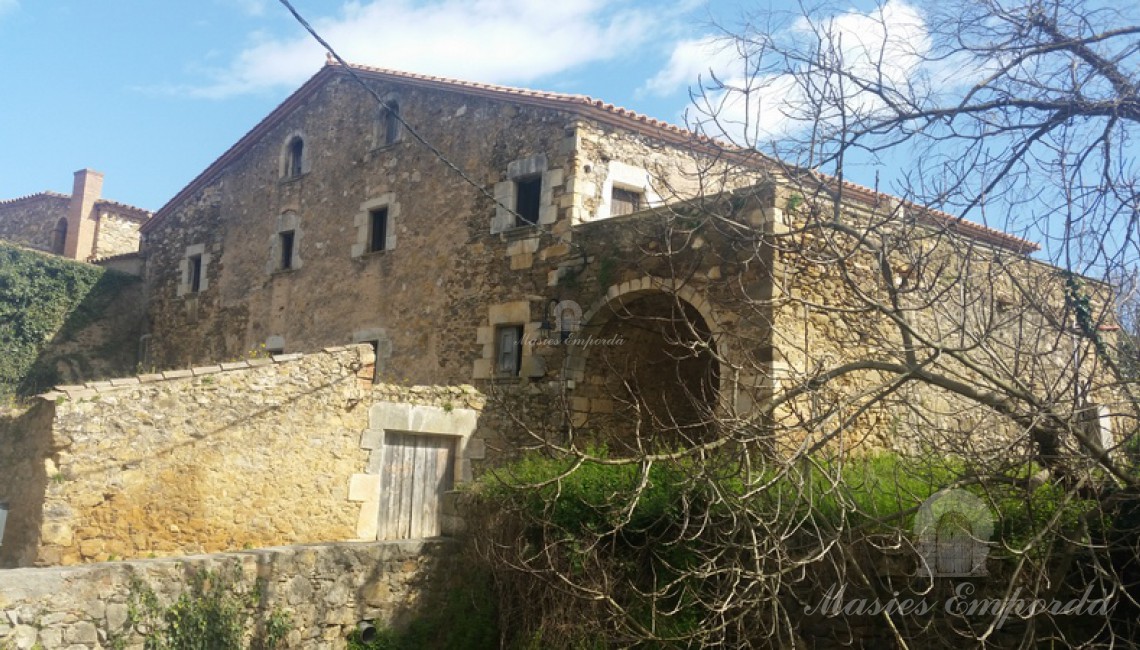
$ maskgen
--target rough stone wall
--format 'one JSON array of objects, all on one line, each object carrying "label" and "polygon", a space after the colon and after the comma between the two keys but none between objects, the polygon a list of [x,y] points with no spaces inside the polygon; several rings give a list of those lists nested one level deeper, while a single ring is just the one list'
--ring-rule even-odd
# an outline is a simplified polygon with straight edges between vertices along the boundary
[{"label": "rough stone wall", "polygon": [[[399,101],[401,114],[489,193],[506,180],[514,162],[544,158],[550,205],[541,228],[524,227],[491,234],[496,208],[487,195],[465,182],[405,133],[396,144],[376,145],[377,106],[352,80],[335,75],[301,106],[228,165],[214,181],[180,203],[146,235],[151,303],[153,364],[162,368],[235,356],[268,341],[283,342],[286,351],[302,351],[359,340],[379,340],[387,353],[384,371],[390,379],[437,384],[465,382],[481,376],[472,364],[482,357],[486,342],[476,337],[479,326],[490,326],[489,311],[498,305],[531,301],[538,307],[558,260],[569,256],[570,223],[592,220],[601,201],[610,161],[638,168],[693,169],[699,156],[680,147],[596,125],[578,115],[465,93],[373,81],[379,94]],[[391,251],[359,255],[364,207],[378,201],[389,205]],[[182,274],[179,263],[192,245],[203,244],[208,288],[197,294],[178,295]],[[275,272],[274,237],[285,214],[297,215],[296,268]],[[300,179],[281,179],[282,147],[296,134],[304,136],[306,159]],[[527,324],[542,319],[535,314],[524,319]]]},{"label": "rough stone wall", "polygon": [[360,621],[376,621],[379,626],[399,627],[441,603],[459,558],[454,542],[438,540],[292,546],[226,554],[143,561],[103,563],[78,567],[5,570],[0,587],[0,645],[25,650],[30,648],[84,650],[118,647],[142,649],[145,639],[131,623],[132,589],[137,600],[141,584],[151,589],[164,607],[175,601],[180,594],[189,592],[189,578],[202,570],[225,576],[236,575],[235,594],[262,594],[248,611],[247,639],[264,632],[265,621],[276,612],[289,615],[290,626],[284,648],[345,649],[347,637]]},{"label": "rough stone wall", "polygon": [[[3,566],[51,565],[219,551],[284,544],[376,538],[380,493],[374,493],[382,466],[385,430],[456,437],[456,482],[471,480],[472,462],[483,460],[485,434],[474,435],[483,398],[471,387],[406,387],[373,383],[374,359],[370,346],[359,345],[307,355],[282,355],[64,387],[40,396],[39,405],[18,421],[0,420],[6,473],[0,475],[0,498],[7,498],[12,508],[0,557]],[[445,533],[461,527],[453,512],[444,512]]]},{"label": "rough stone wall", "polygon": [[42,459],[48,479],[37,564],[71,564],[88,561],[229,550],[286,543],[354,539],[357,510],[348,500],[348,478],[366,462],[358,440],[366,424],[366,407],[353,364],[360,364],[358,350],[343,350],[301,358],[256,359],[251,361],[70,387],[44,397],[55,402],[51,456]]},{"label": "rough stone wall", "polygon": [[6,201],[0,201],[0,239],[27,247],[52,252],[53,232],[60,218],[66,218],[70,200],[67,196],[47,192],[25,198]]},{"label": "rough stone wall", "polygon": [[101,258],[138,251],[140,238],[139,232],[140,220],[137,215],[131,215],[104,205],[97,205],[96,209],[99,215],[95,244],[92,254],[92,258]]},{"label": "rough stone wall", "polygon": [[[853,203],[842,210],[843,223],[857,231],[877,221],[867,240],[889,247],[888,263],[898,295],[900,313],[916,333],[920,358],[938,346],[962,356],[972,367],[948,353],[926,361],[930,372],[989,391],[986,375],[1026,388],[1065,417],[1074,409],[1072,364],[1077,357],[1084,377],[1100,364],[1089,342],[1074,339],[1062,273],[1054,267],[1013,251],[992,247],[947,230],[884,217],[894,206],[878,206],[877,211]],[[826,369],[857,361],[903,362],[905,345],[898,327],[884,314],[867,307],[892,303],[878,258],[864,250],[854,250],[839,263],[832,258],[852,246],[850,237],[829,237],[825,229],[801,232],[808,208],[779,210],[796,188],[785,187],[774,211],[782,233],[774,276],[773,323],[777,383],[786,388]],[[1009,444],[1020,437],[1024,444],[1024,431],[1005,416],[975,400],[924,382],[909,382],[896,391],[883,390],[890,373],[865,369],[840,376],[781,409],[778,423],[794,429],[796,421],[809,420],[835,407],[812,432],[799,432],[786,442],[797,448],[806,434],[819,436],[845,417],[854,418],[841,437],[830,442],[848,449],[885,449],[936,456],[946,453],[977,454],[978,458],[1018,453],[1019,446]],[[1097,295],[1094,319],[1104,318],[1111,302]],[[869,394],[883,397],[876,403],[865,403]]]}]

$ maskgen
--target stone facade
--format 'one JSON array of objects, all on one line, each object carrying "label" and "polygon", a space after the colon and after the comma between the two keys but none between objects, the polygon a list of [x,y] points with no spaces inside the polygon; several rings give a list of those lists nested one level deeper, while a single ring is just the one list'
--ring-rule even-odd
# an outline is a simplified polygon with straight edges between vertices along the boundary
[{"label": "stone facade", "polygon": [[139,251],[139,229],[151,216],[150,212],[136,207],[101,198],[103,175],[93,170],[85,169],[76,172],[72,195],[66,195],[48,191],[14,199],[0,201],[0,239],[26,247],[66,256],[72,259],[87,261]]},{"label": "stone facade", "polygon": [[[42,396],[37,405],[14,421],[5,421],[3,459],[8,480],[0,488],[0,500],[10,506],[0,557],[4,566],[50,565],[219,551],[295,543],[376,538],[379,497],[367,489],[381,470],[385,431],[455,437],[455,484],[471,478],[470,459],[482,457],[481,445],[471,443],[482,398],[471,387],[407,388],[373,383],[371,347],[356,346],[307,355],[284,355],[64,387]],[[459,525],[451,519],[444,522],[445,532]]]},{"label": "stone facade", "polygon": [[44,192],[37,194],[0,202],[0,239],[29,248],[50,252],[62,252],[53,249],[53,235],[61,219],[66,219],[70,197],[52,192]]},{"label": "stone facade", "polygon": [[[380,96],[396,102],[404,119],[465,171],[472,186],[404,131],[392,142],[378,140],[379,111],[372,97],[338,66],[330,64],[169,203],[144,229],[150,301],[150,361],[157,367],[179,367],[243,354],[273,340],[289,351],[305,351],[362,340],[371,331],[388,354],[386,373],[418,383],[451,384],[484,377],[484,340],[476,335],[495,309],[528,326],[541,321],[542,297],[559,264],[572,256],[573,225],[604,219],[614,186],[639,195],[642,209],[695,192],[712,157],[676,128],[627,116],[578,97],[546,95],[365,69],[356,70]],[[531,178],[535,185],[535,226],[515,224],[516,189]],[[371,252],[370,221],[378,210],[386,210],[385,249]],[[303,157],[297,176],[284,175],[284,150],[303,137]],[[279,242],[287,232],[294,252],[289,264],[283,264]],[[502,312],[501,305],[523,303],[531,313]],[[731,178],[739,184],[762,175],[754,169]],[[191,272],[200,273],[197,291],[188,290]]]},{"label": "stone facade", "polygon": [[[670,382],[676,369],[634,378],[664,406],[700,392],[699,408],[747,420],[753,407],[827,359],[840,360],[865,349],[848,341],[860,329],[810,306],[845,300],[843,280],[811,262],[810,245],[787,235],[800,227],[792,206],[810,192],[822,210],[835,189],[804,188],[790,171],[753,152],[729,151],[688,132],[586,98],[459,82],[368,68],[354,71],[417,132],[465,172],[462,178],[402,127],[390,129],[386,111],[339,66],[330,63],[175,197],[144,227],[150,323],[147,363],[162,368],[209,363],[263,347],[291,352],[364,341],[374,344],[382,376],[438,386],[465,382],[538,391],[540,401],[558,395],[562,428],[613,418],[615,389],[631,378],[613,369],[667,363],[698,337],[716,342],[704,357],[687,360],[681,382]],[[922,218],[924,232],[948,236],[955,253],[1022,263],[1032,244],[984,227],[931,213]],[[571,303],[581,312],[576,327],[593,335],[636,334],[623,351],[590,350],[534,343],[551,332],[555,306]],[[863,220],[876,213],[907,221],[899,200],[846,183],[840,210]],[[860,415],[861,436],[881,446],[893,416]],[[656,323],[695,323],[692,332],[665,331]]]},{"label": "stone facade", "polygon": [[[581,97],[538,93],[362,68],[355,69],[385,102],[384,109],[339,66],[329,64],[142,226],[147,318],[143,363],[153,374],[61,388],[25,417],[27,439],[11,439],[11,475],[27,477],[23,488],[7,487],[12,541],[0,547],[5,565],[56,564],[316,541],[376,538],[380,524],[387,432],[449,437],[455,483],[471,479],[486,456],[502,460],[526,445],[589,434],[618,449],[633,431],[662,428],[636,419],[639,407],[671,422],[675,437],[653,441],[666,448],[706,441],[708,413],[751,431],[782,427],[792,448],[810,438],[813,409],[843,397],[807,392],[761,423],[754,407],[826,364],[858,358],[876,336],[899,348],[873,319],[839,313],[853,285],[812,258],[815,235],[799,230],[796,186],[755,153],[726,152],[687,132]],[[1026,242],[976,226],[931,217],[920,231],[956,244],[929,259],[978,256],[993,268],[1025,267]],[[850,403],[835,418],[852,417],[852,444],[917,450],[883,433],[899,430],[891,409]],[[853,189],[842,207],[856,222],[870,218],[890,197]],[[394,112],[465,171],[463,178],[389,118]],[[875,285],[874,262],[853,254],[851,275]],[[831,385],[856,395],[875,376],[854,374]],[[536,426],[518,439],[520,408]],[[616,344],[578,345],[574,334]],[[956,408],[935,394],[931,411]],[[500,402],[481,418],[485,394]],[[443,525],[454,530],[461,525],[448,510]]]},{"label": "stone facade", "polygon": [[145,633],[131,623],[130,616],[142,588],[151,589],[163,607],[190,591],[189,581],[196,572],[207,571],[226,577],[234,576],[235,594],[260,594],[250,609],[246,635],[252,638],[274,613],[288,615],[289,629],[281,646],[285,648],[342,649],[360,621],[374,621],[378,627],[399,627],[443,602],[449,577],[453,575],[459,560],[453,541],[435,540],[279,547],[238,553],[99,564],[65,568],[16,569],[5,572],[0,588],[0,647],[24,650],[94,650],[116,647],[143,649]]}]

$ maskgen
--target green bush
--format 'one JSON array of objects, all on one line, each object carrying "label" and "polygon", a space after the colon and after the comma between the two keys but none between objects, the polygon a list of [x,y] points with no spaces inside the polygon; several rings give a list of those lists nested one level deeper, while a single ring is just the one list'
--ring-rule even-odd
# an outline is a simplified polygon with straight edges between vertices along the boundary
[{"label": "green bush", "polygon": [[[816,585],[837,578],[825,557],[830,543],[873,551],[879,541],[912,537],[916,516],[923,502],[945,488],[964,489],[981,499],[994,515],[996,561],[1015,556],[1025,544],[1032,554],[1072,535],[1091,506],[1061,486],[1047,484],[1030,491],[1028,479],[1039,467],[1013,464],[997,476],[980,477],[962,462],[941,457],[914,458],[887,453],[838,460],[803,458],[791,463],[750,466],[747,474],[735,459],[670,460],[649,465],[612,463],[603,450],[590,450],[602,462],[535,454],[481,477],[475,491],[489,512],[500,514],[480,529],[487,548],[509,549],[490,559],[504,585],[501,604],[514,647],[588,647],[593,634],[613,634],[612,643],[622,644],[622,625],[652,629],[664,638],[695,639],[703,620],[701,608],[732,588],[736,567],[754,566],[757,575],[774,574],[799,558],[807,563],[798,577],[778,582],[780,597],[794,603]],[[621,621],[590,600],[589,594],[601,591],[613,599]],[[574,604],[562,579],[585,586],[581,602]],[[575,621],[590,621],[589,631],[578,637]],[[764,612],[741,612],[739,616],[762,620]]]},{"label": "green bush", "polygon": [[[273,650],[279,647],[292,627],[292,620],[287,612],[274,608],[260,624],[254,624],[254,612],[263,606],[261,588],[244,589],[240,568],[232,565],[228,570],[211,571],[199,570],[190,575],[188,587],[170,606],[162,606],[154,592],[139,579],[132,580],[129,605],[129,625],[146,634],[144,645],[147,650],[243,650],[247,647],[254,650]],[[255,628],[248,647],[244,639],[247,627]],[[126,646],[121,637],[112,646]]]}]

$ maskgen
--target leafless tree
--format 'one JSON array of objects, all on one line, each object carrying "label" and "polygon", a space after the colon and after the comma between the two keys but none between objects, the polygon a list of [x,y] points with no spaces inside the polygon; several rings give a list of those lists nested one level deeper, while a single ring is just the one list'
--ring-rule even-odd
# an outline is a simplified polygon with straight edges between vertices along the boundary
[{"label": "leafless tree", "polygon": [[[563,646],[597,638],[616,645],[823,647],[1076,646],[1133,647],[1140,594],[1140,488],[1135,445],[1138,401],[1118,330],[1116,279],[1136,267],[1139,211],[1135,137],[1140,119],[1140,21],[1135,9],[1078,2],[961,0],[918,8],[889,2],[861,15],[814,5],[793,16],[757,15],[724,34],[723,46],[740,54],[740,75],[712,71],[695,92],[694,126],[731,143],[707,172],[750,180],[623,221],[582,227],[574,240],[597,261],[615,246],[632,276],[657,278],[654,286],[609,301],[586,326],[589,334],[626,333],[629,346],[552,356],[554,381],[540,397],[498,390],[515,446],[532,449],[531,460],[499,473],[477,544],[496,567],[506,626]],[[847,183],[848,171],[889,159],[902,170],[883,184],[890,193]],[[598,261],[580,268],[582,286],[606,287]],[[967,595],[951,577],[985,568]],[[967,555],[941,556],[938,549],[967,549]],[[1085,605],[1062,611],[1087,592]]]}]

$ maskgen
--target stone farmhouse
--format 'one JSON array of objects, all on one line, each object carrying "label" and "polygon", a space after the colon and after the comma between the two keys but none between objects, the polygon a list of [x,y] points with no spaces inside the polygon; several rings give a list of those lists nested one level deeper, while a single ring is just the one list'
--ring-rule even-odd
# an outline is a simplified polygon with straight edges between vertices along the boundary
[{"label": "stone farmhouse", "polygon": [[103,173],[89,169],[75,171],[71,196],[47,191],[13,199],[0,200],[0,239],[34,249],[45,251],[80,261],[88,261],[137,252],[139,245],[139,229],[152,215],[147,210],[102,198]]},{"label": "stone farmhouse", "polygon": [[[517,395],[559,432],[613,421],[623,410],[619,387],[635,385],[648,405],[667,411],[679,431],[700,417],[684,404],[696,402],[743,417],[788,375],[809,371],[812,350],[852,354],[835,323],[776,299],[781,295],[828,297],[827,277],[785,261],[768,244],[740,233],[792,232],[801,191],[780,167],[754,152],[727,151],[709,139],[588,97],[531,91],[330,62],[140,226],[147,318],[139,375],[60,387],[8,428],[28,435],[3,437],[0,497],[10,508],[0,560],[6,566],[46,565],[306,542],[433,535],[460,526],[447,494],[496,452],[510,453],[505,416],[489,407],[486,395]],[[80,259],[107,254],[80,226],[122,219],[98,197],[98,174],[81,171],[62,249]],[[931,213],[916,217],[932,230],[947,229],[989,258],[1025,260],[1032,244],[995,230]],[[846,184],[846,210],[865,215],[897,199]],[[699,228],[692,220],[710,214],[724,216],[717,227]]]}]

